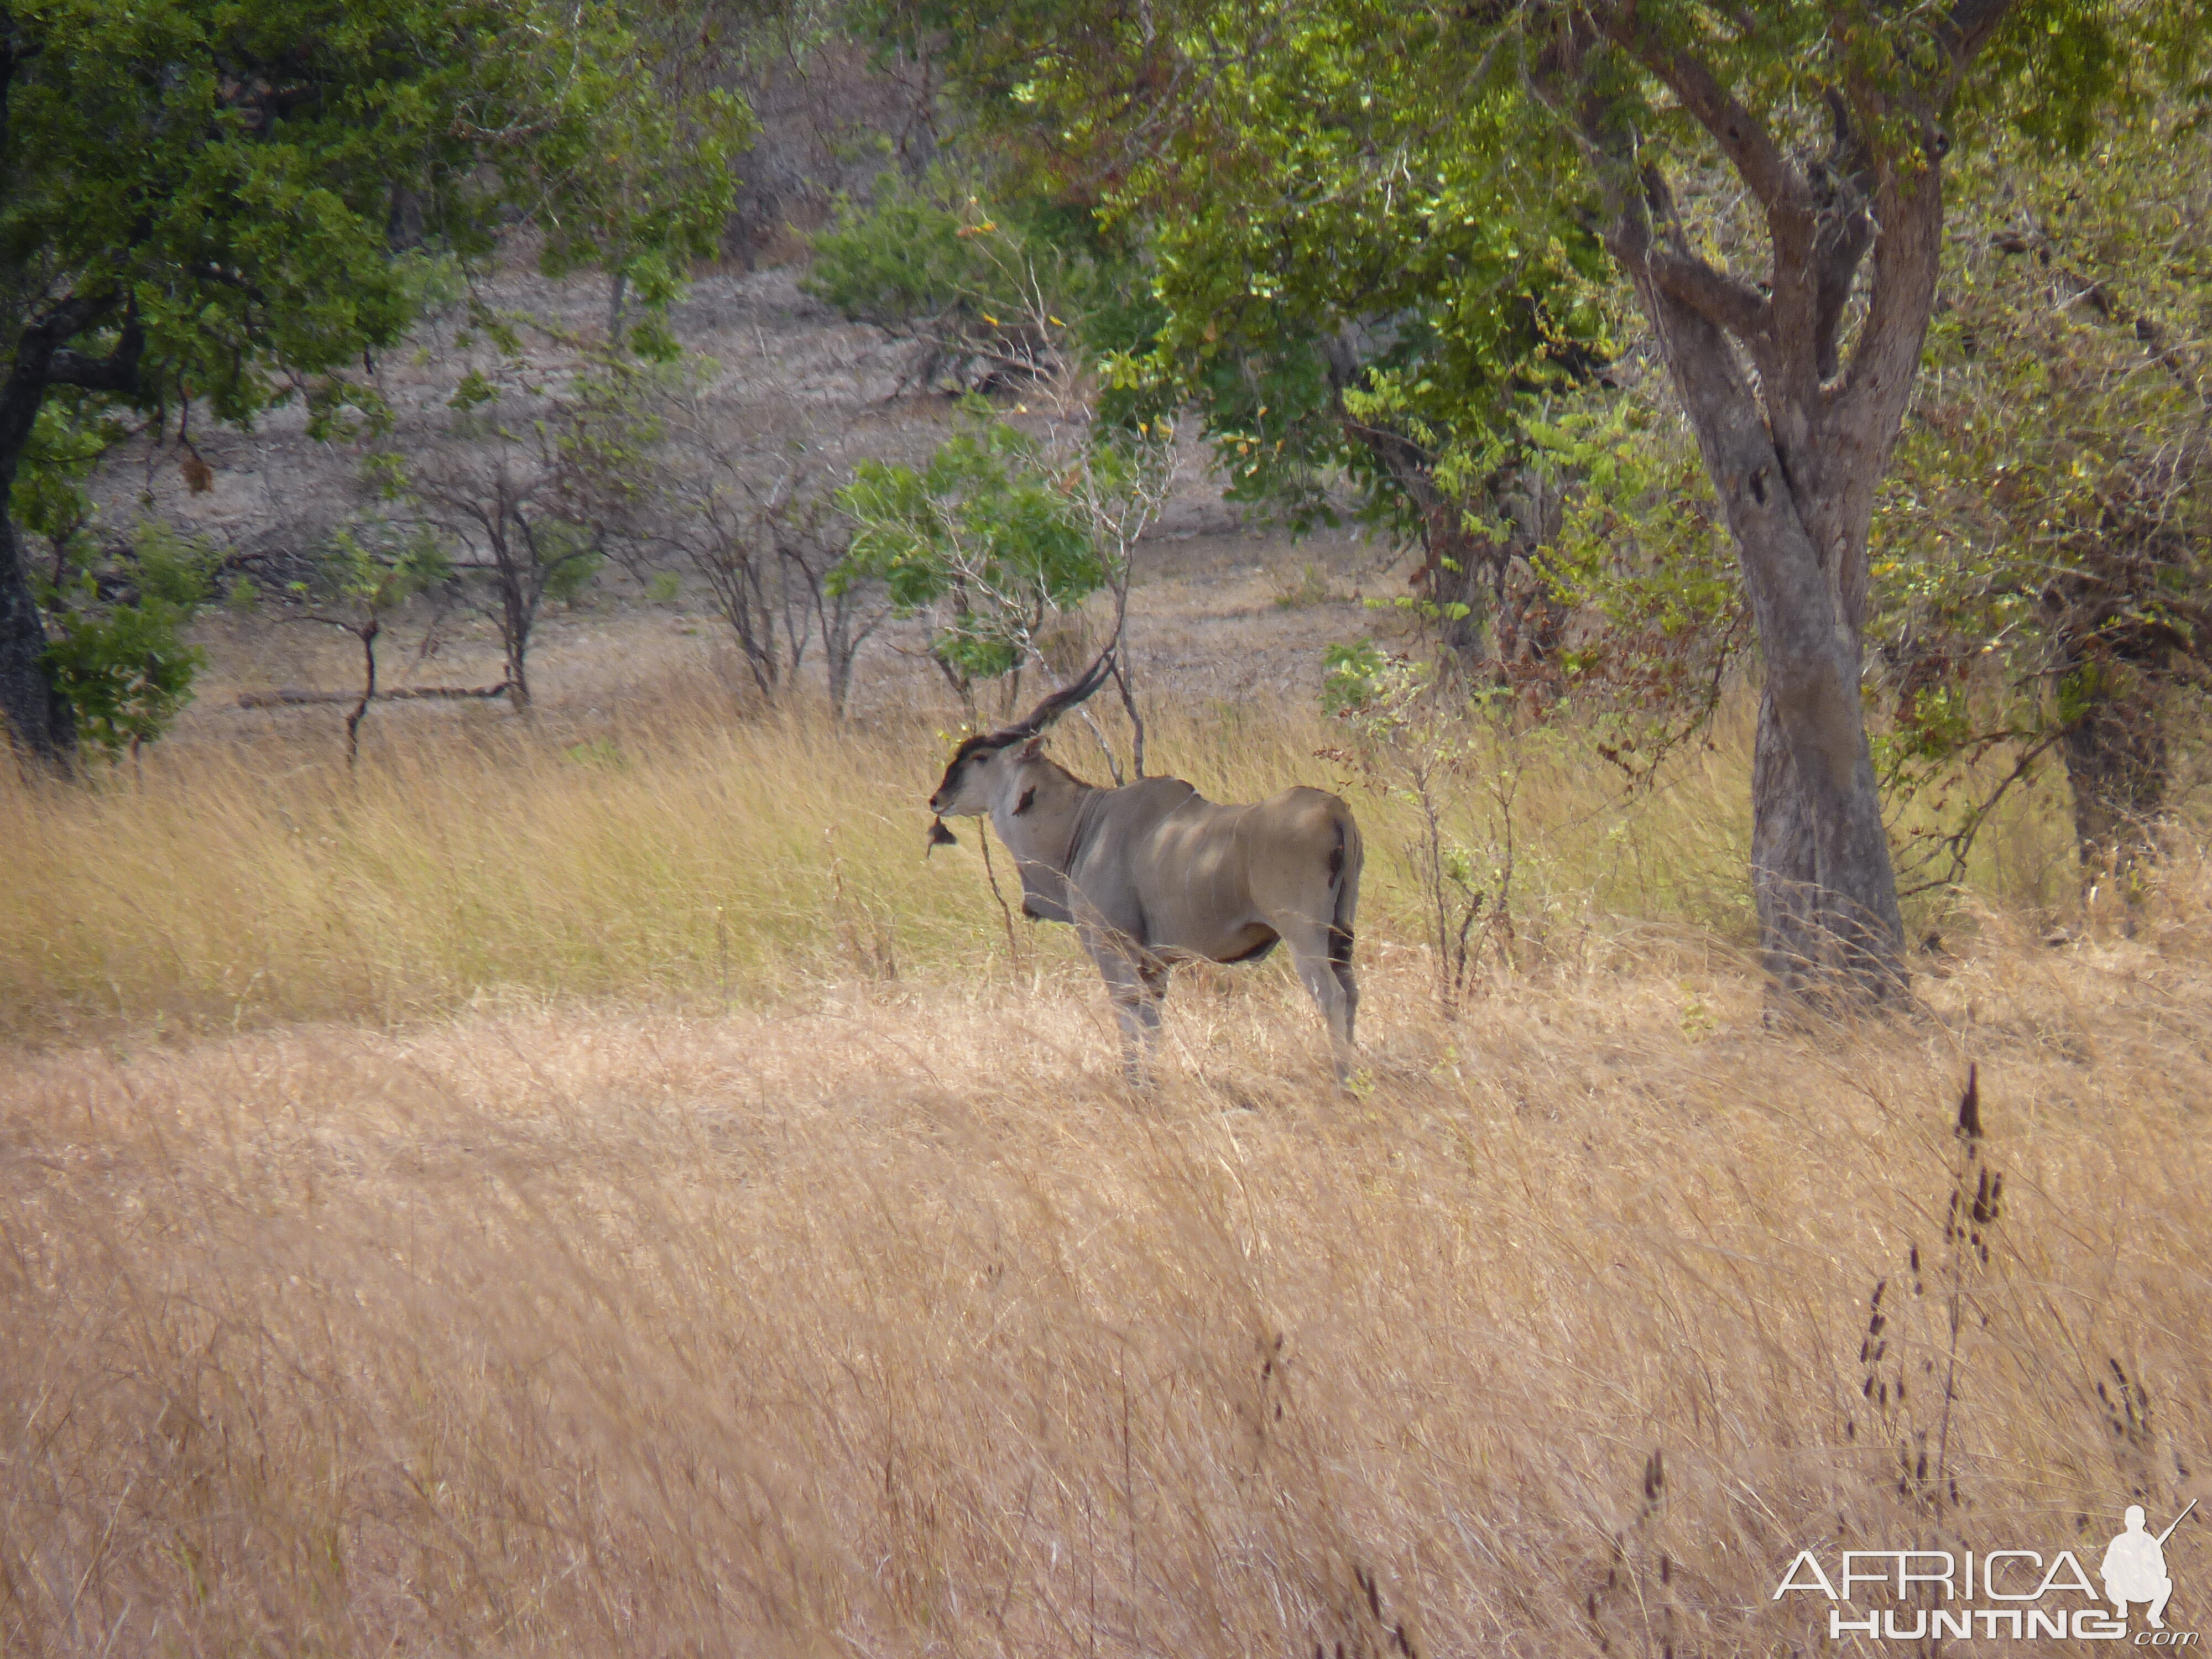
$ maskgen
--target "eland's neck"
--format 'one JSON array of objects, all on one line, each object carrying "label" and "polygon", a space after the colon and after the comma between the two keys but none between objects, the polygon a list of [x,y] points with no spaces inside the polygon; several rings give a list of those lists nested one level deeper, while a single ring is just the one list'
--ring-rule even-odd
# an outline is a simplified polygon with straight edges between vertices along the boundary
[{"label": "eland's neck", "polygon": [[1048,761],[1025,772],[1012,788],[994,807],[990,817],[1003,842],[1026,863],[1042,864],[1064,875],[1073,860],[1074,841],[1085,799],[1100,791]]},{"label": "eland's neck", "polygon": [[1035,919],[1065,922],[1073,921],[1066,878],[1074,856],[1085,801],[1100,792],[1051,762],[1024,771],[1012,791],[994,806],[990,817],[1000,838],[1017,859],[1024,891],[1024,914]]}]

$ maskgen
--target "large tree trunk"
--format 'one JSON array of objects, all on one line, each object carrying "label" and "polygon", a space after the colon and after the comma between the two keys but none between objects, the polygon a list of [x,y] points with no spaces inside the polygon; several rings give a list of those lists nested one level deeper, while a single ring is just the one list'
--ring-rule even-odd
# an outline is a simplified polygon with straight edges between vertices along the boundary
[{"label": "large tree trunk", "polygon": [[[1771,985],[1798,998],[1814,997],[1840,984],[1882,996],[1903,988],[1902,923],[1869,745],[1862,721],[1851,717],[1848,736],[1840,698],[1857,696],[1856,674],[1844,693],[1830,683],[1804,698],[1794,722],[1785,704],[1793,690],[1802,695],[1806,677],[1775,674],[1771,668],[1760,699],[1753,757],[1752,876],[1760,933],[1760,956]],[[1804,729],[1823,726],[1837,728],[1830,735]],[[1810,769],[1800,758],[1809,752],[1814,758]]]},{"label": "large tree trunk", "polygon": [[1809,805],[1798,782],[1789,745],[1772,696],[1761,690],[1755,736],[1752,782],[1753,814],[1751,863],[1762,963],[1771,983],[1800,992],[1820,956],[1816,897],[1819,888],[1819,862]]},{"label": "large tree trunk", "polygon": [[1856,617],[1845,613],[1838,573],[1863,555],[1864,536],[1822,553],[1811,526],[1841,517],[1839,503],[1793,491],[1790,479],[1835,470],[1808,464],[1786,468],[1767,419],[1722,331],[1644,282],[1672,372],[1733,532],[1765,668],[1754,754],[1753,883],[1759,920],[1761,957],[1776,988],[1800,998],[1844,987],[1880,998],[1901,987],[1901,921],[1861,696],[1861,649]]},{"label": "large tree trunk", "polygon": [[48,769],[65,774],[71,769],[75,748],[74,714],[70,704],[57,693],[46,657],[49,641],[35,603],[15,530],[5,507],[15,470],[10,457],[0,459],[0,715],[10,737],[23,753]]},{"label": "large tree trunk", "polygon": [[[1959,0],[1933,20],[1926,59],[1881,76],[1853,70],[1839,51],[1836,79],[1822,88],[1832,121],[1832,143],[1821,155],[1742,102],[1689,38],[1659,28],[1630,0],[1598,0],[1558,13],[1558,30],[1536,64],[1538,88],[1575,120],[1607,197],[1607,246],[1634,286],[1735,542],[1765,672],[1754,755],[1753,875],[1765,962],[1785,1000],[1886,1000],[1904,990],[1901,919],[1863,709],[1861,636],[1868,597],[1867,545],[1874,501],[1909,398],[1935,294],[1942,222],[1938,112],[2004,15],[2010,0]],[[1711,139],[1764,216],[1770,263],[1762,282],[1748,281],[1694,246],[1618,77],[1627,67],[1662,85]],[[1846,358],[1843,343],[1863,266],[1870,278]]]},{"label": "large tree trunk", "polygon": [[[1764,331],[1757,390],[1726,328],[1680,292],[1650,240],[1650,208],[1670,213],[1662,198],[1631,206],[1614,242],[1653,327],[1736,546],[1763,656],[1765,675],[1754,752],[1753,884],[1759,919],[1761,957],[1775,988],[1795,1000],[1843,990],[1880,1000],[1902,988],[1902,925],[1860,691],[1865,544],[1874,483],[1894,434],[1894,410],[1827,398],[1816,374],[1802,403],[1794,400],[1774,322]],[[1856,476],[1872,453],[1873,479]]]}]

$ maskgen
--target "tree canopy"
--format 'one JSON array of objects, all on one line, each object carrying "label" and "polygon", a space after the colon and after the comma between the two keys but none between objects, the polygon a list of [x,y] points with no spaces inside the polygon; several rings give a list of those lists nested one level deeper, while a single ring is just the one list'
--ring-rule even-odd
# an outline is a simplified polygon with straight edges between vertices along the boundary
[{"label": "tree canopy", "polygon": [[[1039,7],[921,8],[951,36],[968,93],[1024,155],[1117,212],[1155,214],[1164,298],[1167,340],[1218,340],[1240,311],[1311,305],[1321,325],[1374,306],[1382,346],[1349,375],[1346,413],[1387,417],[1455,485],[1446,507],[1482,520],[1481,459],[1528,434],[1529,358],[1569,366],[1607,341],[1603,307],[1580,300],[1588,248],[1601,244],[1644,331],[1630,348],[1662,369],[1736,553],[1763,672],[1753,863],[1766,957],[1777,983],[1805,994],[1845,988],[1883,996],[1901,983],[1902,927],[1863,697],[1871,517],[1916,379],[1942,262],[1946,173],[2010,131],[2052,151],[2086,145],[2143,77],[2194,87],[2203,9],[2185,0],[1969,0],[1904,11],[1786,5],[1726,12],[1686,3],[1388,8],[1356,0],[1310,0],[1256,12],[1200,0]],[[1440,316],[1483,372],[1407,376],[1387,353]],[[1367,263],[1368,229],[1418,223],[1448,260]],[[1417,399],[1442,393],[1458,407],[1429,418]]]},{"label": "tree canopy", "polygon": [[1011,195],[1035,190],[1087,207],[1141,251],[1155,314],[1116,376],[1195,404],[1234,498],[1280,514],[1297,530],[1330,520],[1346,481],[1363,520],[1420,535],[1430,554],[1418,580],[1449,643],[1473,648],[1509,563],[1531,546],[1522,429],[1532,398],[1598,370],[1613,348],[1614,322],[1586,210],[1534,156],[1542,123],[1525,98],[1469,94],[1447,16],[1374,5],[1255,11],[1196,5],[1155,13],[1151,29],[1107,8],[924,9],[921,22],[944,29]]},{"label": "tree canopy", "polygon": [[[649,308],[670,299],[689,261],[711,252],[730,201],[729,155],[745,129],[743,106],[723,93],[671,96],[619,6],[603,0],[558,7],[523,0],[11,0],[0,16],[0,493],[48,489],[31,442],[51,399],[83,420],[115,408],[157,422],[198,408],[244,425],[279,403],[304,398],[318,424],[374,402],[350,367],[402,338],[416,313],[422,258],[476,258],[518,218],[536,225],[549,273],[593,264],[621,272]],[[69,754],[76,725],[11,526],[0,514],[0,708],[18,744],[54,760]]]}]

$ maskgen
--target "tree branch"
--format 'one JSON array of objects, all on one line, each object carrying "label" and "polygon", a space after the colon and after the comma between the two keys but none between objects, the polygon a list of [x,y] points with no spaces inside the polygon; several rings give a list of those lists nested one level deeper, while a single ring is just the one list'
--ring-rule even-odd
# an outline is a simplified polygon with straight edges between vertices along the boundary
[{"label": "tree branch", "polygon": [[105,356],[93,357],[70,349],[56,349],[49,360],[45,378],[47,386],[68,386],[88,391],[130,396],[141,390],[139,370],[146,340],[133,304],[129,309],[118,345]]},{"label": "tree branch", "polygon": [[1662,291],[1747,343],[1767,335],[1772,317],[1770,301],[1747,282],[1722,271],[1708,262],[1662,245],[1650,247],[1643,257],[1654,282]]},{"label": "tree branch", "polygon": [[1875,226],[1867,205],[1873,155],[1842,90],[1831,87],[1826,94],[1835,125],[1834,143],[1820,171],[1825,200],[1820,213],[1812,254],[1815,282],[1814,337],[1816,374],[1822,383],[1832,380],[1839,371],[1839,332],[1858,269],[1873,241]]},{"label": "tree branch", "polygon": [[18,339],[15,358],[3,388],[0,388],[0,489],[13,482],[15,464],[28,441],[31,429],[49,387],[54,383],[52,370],[56,356],[76,356],[61,351],[63,343],[95,325],[113,309],[113,301],[73,295],[57,303],[24,328]]},{"label": "tree branch", "polygon": [[1747,344],[1765,341],[1773,325],[1773,302],[1749,283],[1729,274],[1690,251],[1665,176],[1655,161],[1644,161],[1637,170],[1637,193],[1624,192],[1619,205],[1615,252],[1630,269],[1644,270],[1660,292]]},{"label": "tree branch", "polygon": [[1973,57],[1990,41],[2012,9],[2015,0],[1958,0],[1937,31],[1953,62],[1954,77],[1962,72]]},{"label": "tree branch", "polygon": [[1872,266],[1868,310],[1842,383],[1835,391],[1835,408],[1840,416],[1847,406],[1870,403],[1884,411],[1875,426],[1891,432],[1908,399],[1937,279],[1942,220],[1940,172],[1932,149],[1917,168],[1909,155],[1890,152],[1875,160],[1875,182],[1871,216],[1881,227],[1881,235],[1871,238]]},{"label": "tree branch", "polygon": [[250,300],[265,306],[268,302],[266,293],[246,277],[240,270],[225,267],[212,261],[204,261],[184,266],[186,274],[203,281],[233,289],[243,294]]},{"label": "tree branch", "polygon": [[[1837,392],[1838,404],[1869,403],[1900,410],[1913,374],[1933,291],[1942,227],[1937,114],[1976,54],[1988,44],[2008,16],[2016,0],[1957,0],[1936,30],[1951,62],[1950,73],[1933,100],[1909,113],[1923,156],[1916,168],[1911,155],[1889,148],[1876,155],[1860,140],[1860,171],[1871,180],[1872,218],[1881,228],[1878,239],[1868,229],[1875,261],[1869,307],[1845,381]],[[1900,115],[1877,90],[1853,76],[1850,101],[1862,131],[1872,122]]]},{"label": "tree branch", "polygon": [[1593,15],[1602,33],[1662,82],[1707,131],[1768,212],[1808,213],[1813,208],[1807,180],[1763,122],[1729,92],[1704,60],[1668,43],[1644,22],[1638,9],[1632,3],[1595,7]]}]

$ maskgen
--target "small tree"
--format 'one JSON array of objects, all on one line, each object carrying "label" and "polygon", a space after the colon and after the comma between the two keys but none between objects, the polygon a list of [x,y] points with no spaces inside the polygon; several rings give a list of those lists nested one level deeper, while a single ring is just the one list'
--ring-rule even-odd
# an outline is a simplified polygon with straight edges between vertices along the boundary
[{"label": "small tree", "polygon": [[803,649],[803,635],[794,628],[787,570],[776,554],[770,516],[784,501],[776,480],[763,488],[720,455],[692,470],[671,487],[673,511],[665,537],[704,584],[716,611],[730,628],[761,699],[773,703],[787,675],[796,672]]},{"label": "small tree", "polygon": [[436,441],[410,457],[386,439],[372,455],[371,467],[388,495],[462,550],[452,571],[472,588],[502,641],[507,692],[518,711],[529,708],[528,653],[544,602],[576,600],[605,563],[611,541],[634,534],[649,489],[650,452],[660,431],[650,402],[652,370],[615,355],[585,352],[580,368],[549,370],[524,352],[522,329],[533,326],[553,345],[571,351],[582,349],[574,339],[525,319],[497,316],[478,308],[454,345],[471,363],[459,380]]},{"label": "small tree", "polygon": [[[1522,766],[1506,744],[1480,739],[1496,736],[1497,687],[1466,696],[1442,680],[1435,665],[1412,664],[1364,641],[1331,647],[1325,656],[1323,710],[1345,722],[1354,736],[1352,746],[1325,752],[1349,767],[1370,791],[1412,808],[1416,828],[1401,852],[1422,908],[1420,927],[1434,953],[1437,995],[1447,1013],[1456,1013],[1475,985],[1485,946],[1493,947],[1504,967],[1512,967],[1516,863],[1513,813]],[[1473,843],[1462,834],[1468,816],[1465,797],[1471,784],[1481,793],[1488,814],[1487,832]]]},{"label": "small tree", "polygon": [[975,683],[1013,675],[1040,656],[1039,635],[1048,617],[1072,611],[1118,574],[1093,539],[1083,513],[1048,471],[1042,444],[1007,423],[980,415],[975,426],[946,440],[925,468],[865,461],[837,499],[857,526],[848,554],[830,579],[837,589],[865,579],[884,582],[896,615],[930,615],[934,623],[930,655],[973,715]]},{"label": "small tree", "polygon": [[698,397],[696,374],[691,384],[669,402],[658,507],[660,526],[647,544],[672,549],[706,586],[717,611],[729,625],[758,692],[769,702],[803,667],[811,641],[820,641],[827,694],[834,716],[843,717],[858,651],[890,614],[879,584],[854,574],[832,581],[851,544],[851,521],[837,506],[830,447],[811,428],[771,447],[732,433],[732,422]]},{"label": "small tree", "polygon": [[872,582],[836,577],[851,549],[853,525],[818,471],[771,501],[764,516],[785,584],[787,636],[793,640],[793,669],[798,672],[806,641],[804,622],[793,628],[788,619],[811,614],[823,653],[825,686],[833,716],[842,719],[848,705],[854,671],[860,651],[891,613],[882,587]]},{"label": "small tree", "polygon": [[447,582],[453,574],[450,561],[434,538],[421,528],[410,531],[381,520],[338,527],[320,559],[318,580],[296,584],[295,591],[310,603],[305,619],[345,631],[359,642],[364,660],[361,693],[345,719],[349,767],[357,762],[360,727],[371,702],[379,694],[377,647],[386,618],[414,596]]},{"label": "small tree", "polygon": [[[943,443],[925,469],[866,462],[837,500],[856,526],[850,551],[831,574],[832,590],[864,579],[884,582],[895,615],[933,617],[932,657],[974,719],[975,683],[1006,677],[1015,696],[1022,668],[1046,661],[1042,640],[1047,623],[1104,589],[1115,593],[1114,638],[1121,635],[1135,546],[1164,505],[1176,468],[1172,429],[1163,421],[1134,432],[1055,423],[1045,440],[1023,433],[978,406],[976,425]],[[1142,774],[1144,732],[1128,670],[1116,655],[1115,677],[1133,732],[1133,766]],[[1121,763],[1108,745],[1109,762],[1119,782]]]}]

